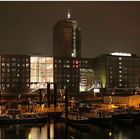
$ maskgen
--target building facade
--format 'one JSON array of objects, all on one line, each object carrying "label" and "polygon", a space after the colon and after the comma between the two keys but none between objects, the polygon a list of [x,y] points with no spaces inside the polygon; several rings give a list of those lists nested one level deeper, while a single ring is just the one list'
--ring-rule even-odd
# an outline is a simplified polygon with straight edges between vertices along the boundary
[{"label": "building facade", "polygon": [[81,31],[76,21],[71,19],[70,17],[70,13],[68,13],[68,17],[64,20],[61,20],[56,23],[53,28],[53,56],[56,57],[81,57]]},{"label": "building facade", "polygon": [[24,93],[29,91],[30,87],[30,56],[28,55],[1,55],[0,58],[0,73],[1,89],[1,93],[15,93],[19,94],[24,92]]},{"label": "building facade", "polygon": [[35,89],[35,90],[39,88],[46,88],[47,86],[47,82],[52,83],[54,82],[53,75],[53,57],[43,56],[37,56],[31,55],[30,60],[30,87],[31,89]]},{"label": "building facade", "polygon": [[94,65],[94,59],[92,58],[81,58],[80,61],[81,65],[80,66],[80,84],[79,82],[80,86],[80,92],[86,92],[92,89],[93,87],[94,89],[94,71],[93,67]]},{"label": "building facade", "polygon": [[54,82],[57,83],[58,87],[59,90],[64,89],[65,86],[69,87],[69,94],[74,95],[76,95],[83,91],[87,91],[92,85],[93,81],[93,78],[92,80],[94,74],[93,67],[93,59],[87,58],[83,58],[63,57],[54,57]]},{"label": "building facade", "polygon": [[79,74],[80,74],[79,72],[80,62],[78,58],[66,57],[68,58],[62,57],[64,58],[60,57],[54,57],[54,82],[56,82],[58,86],[58,89],[64,89],[64,87],[69,87],[70,91],[69,91],[70,93],[68,94],[78,94],[79,92]]},{"label": "building facade", "polygon": [[139,74],[140,68],[140,57],[137,57],[136,55],[125,53],[114,53],[110,54],[105,54],[95,58],[95,63],[94,67],[96,78],[95,77],[96,82],[100,85],[100,88],[103,88],[108,89],[106,90],[114,93],[116,91],[120,92],[124,92],[124,90],[127,92],[132,92],[137,89],[140,88],[140,72]]}]

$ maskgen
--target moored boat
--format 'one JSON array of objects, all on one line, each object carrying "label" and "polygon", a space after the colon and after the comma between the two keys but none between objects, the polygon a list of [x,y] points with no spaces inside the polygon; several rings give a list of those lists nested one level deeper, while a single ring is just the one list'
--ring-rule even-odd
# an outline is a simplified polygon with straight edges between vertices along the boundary
[{"label": "moored boat", "polygon": [[105,110],[97,109],[95,109],[91,111],[87,114],[87,116],[90,122],[98,124],[111,124],[112,122],[112,115],[109,111]]},{"label": "moored boat", "polygon": [[35,122],[39,121],[39,122],[43,120],[44,121],[45,119],[46,121],[48,117],[47,113],[29,113],[31,112],[24,113],[20,113],[22,112],[18,109],[8,109],[6,114],[0,115],[0,123],[28,123]]},{"label": "moored boat", "polygon": [[114,123],[123,124],[129,124],[130,125],[134,123],[134,119],[133,110],[132,110],[129,108],[118,108],[114,110],[113,113],[112,120]]},{"label": "moored boat", "polygon": [[[85,113],[81,112],[78,110],[72,110],[68,112],[68,120],[66,120],[70,123],[87,123],[88,122],[88,118],[87,118]],[[62,114],[62,119],[65,120],[66,118],[65,119],[65,114]]]}]

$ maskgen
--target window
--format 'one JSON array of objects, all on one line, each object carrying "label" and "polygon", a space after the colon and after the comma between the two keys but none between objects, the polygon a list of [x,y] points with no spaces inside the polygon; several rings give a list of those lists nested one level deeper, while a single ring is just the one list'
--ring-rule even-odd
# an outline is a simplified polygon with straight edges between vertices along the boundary
[{"label": "window", "polygon": [[5,63],[2,63],[2,66],[5,66]]},{"label": "window", "polygon": [[26,58],[26,62],[29,62],[29,58]]},{"label": "window", "polygon": [[16,66],[16,63],[12,63],[12,66]]},{"label": "window", "polygon": [[29,63],[26,63],[26,67],[29,67]]},{"label": "window", "polygon": [[120,58],[119,56],[119,60],[122,60],[121,56]]},{"label": "window", "polygon": [[6,64],[8,68],[9,66],[10,68],[10,64],[9,63]]},{"label": "window", "polygon": [[16,61],[16,58],[12,58],[12,61]]}]

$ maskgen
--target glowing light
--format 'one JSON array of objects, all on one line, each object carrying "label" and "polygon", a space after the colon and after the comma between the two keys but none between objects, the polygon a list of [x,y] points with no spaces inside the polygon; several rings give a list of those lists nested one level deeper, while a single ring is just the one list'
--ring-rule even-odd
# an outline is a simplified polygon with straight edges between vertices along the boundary
[{"label": "glowing light", "polygon": [[70,10],[68,8],[68,12],[67,17],[69,20],[71,15],[70,14]]},{"label": "glowing light", "polygon": [[112,133],[110,131],[109,134],[110,138],[112,135]]},{"label": "glowing light", "polygon": [[28,138],[29,140],[32,139],[32,136],[29,132]]},{"label": "glowing light", "polygon": [[96,93],[99,93],[100,91],[100,89],[94,89],[95,94]]},{"label": "glowing light", "polygon": [[43,112],[44,110],[44,104],[42,104],[41,109]]},{"label": "glowing light", "polygon": [[110,53],[111,55],[118,56],[131,56],[131,54],[129,53],[115,52],[114,53]]},{"label": "glowing light", "polygon": [[118,107],[113,104],[111,104],[111,108],[116,108]]},{"label": "glowing light", "polygon": [[52,122],[50,125],[50,139],[54,139],[54,124]]}]

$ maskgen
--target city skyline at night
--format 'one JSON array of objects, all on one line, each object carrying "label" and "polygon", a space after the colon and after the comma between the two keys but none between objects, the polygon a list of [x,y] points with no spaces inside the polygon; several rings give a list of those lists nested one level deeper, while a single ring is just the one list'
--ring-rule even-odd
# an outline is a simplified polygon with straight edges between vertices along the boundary
[{"label": "city skyline at night", "polygon": [[62,2],[51,2],[47,1],[41,2],[32,2],[34,1],[27,2],[23,2],[19,1],[17,2],[0,2],[0,10],[1,8],[0,16],[1,20],[0,27],[0,53],[3,54],[43,54],[48,56],[52,56],[53,40],[53,27],[56,22],[67,17],[67,10],[70,9],[71,13],[71,18],[77,21],[81,29],[81,57],[93,58],[99,55],[104,53],[119,52],[125,52],[137,54],[139,57],[139,47],[140,43],[139,38],[140,28],[139,26],[140,22],[139,18],[140,8],[140,2],[102,2],[92,1],[88,2],[84,1]]}]

